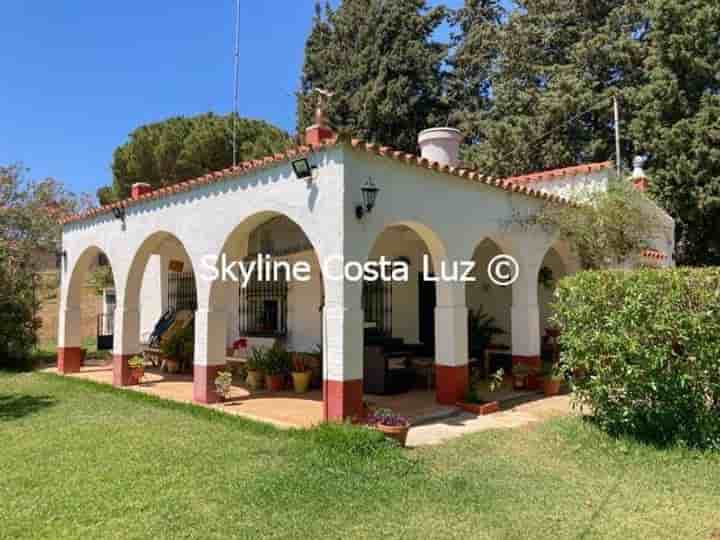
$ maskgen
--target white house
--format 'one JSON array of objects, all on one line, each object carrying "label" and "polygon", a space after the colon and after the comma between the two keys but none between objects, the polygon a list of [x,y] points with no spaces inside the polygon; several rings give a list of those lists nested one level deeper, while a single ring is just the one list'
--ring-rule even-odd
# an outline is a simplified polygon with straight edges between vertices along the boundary
[{"label": "white house", "polygon": [[[216,400],[213,378],[225,363],[227,347],[239,336],[265,333],[282,336],[289,350],[310,351],[321,343],[323,355],[323,390],[326,420],[356,415],[362,405],[364,340],[368,331],[401,339],[405,343],[425,346],[435,363],[437,401],[452,404],[464,396],[468,383],[468,310],[484,309],[506,332],[498,338],[508,346],[514,363],[538,364],[549,311],[550,291],[537,280],[541,269],[557,278],[580,269],[568,246],[546,232],[515,226],[517,216],[533,213],[546,204],[570,204],[576,188],[591,186],[602,190],[614,177],[612,163],[597,163],[502,180],[489,178],[458,163],[459,131],[447,128],[428,129],[420,134],[421,157],[359,140],[343,141],[320,123],[307,129],[305,146],[154,191],[137,184],[130,199],[65,219],[63,231],[64,262],[59,323],[58,366],[65,373],[80,370],[80,290],[89,264],[102,251],[113,269],[117,299],[114,321],[113,373],[116,386],[128,383],[128,359],[140,351],[141,338],[190,282],[195,306],[194,400],[207,403]],[[268,253],[276,260],[309,262],[310,280],[282,280],[243,288],[234,280],[208,279],[207,256],[249,261],[257,254]],[[372,285],[330,273],[326,264],[340,256],[347,262],[377,261],[382,256],[409,266],[408,280]],[[488,262],[503,253],[517,260],[517,278],[511,286],[496,285],[487,274]],[[665,237],[656,239],[655,249],[645,254],[654,264],[671,265],[674,242],[671,219]],[[473,281],[448,280],[453,263],[474,260]],[[369,178],[379,190],[374,205],[367,205]],[[422,275],[424,256],[430,260],[425,271],[439,281],[426,281]],[[305,162],[312,166],[309,177],[301,178]]]}]

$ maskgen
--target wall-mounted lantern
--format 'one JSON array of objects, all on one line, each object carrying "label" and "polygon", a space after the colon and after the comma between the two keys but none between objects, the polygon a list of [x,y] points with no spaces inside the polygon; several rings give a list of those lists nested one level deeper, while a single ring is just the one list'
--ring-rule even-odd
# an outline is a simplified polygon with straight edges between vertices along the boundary
[{"label": "wall-mounted lantern", "polygon": [[369,214],[374,207],[379,189],[373,181],[371,177],[368,178],[361,187],[363,201],[363,205],[356,205],[356,216],[358,220],[362,219],[365,214]]},{"label": "wall-mounted lantern", "polygon": [[115,218],[122,221],[123,227],[123,229],[125,225],[126,211],[125,207],[119,206],[115,206],[117,207],[113,207],[112,211]]},{"label": "wall-mounted lantern", "polygon": [[55,253],[56,257],[56,268],[63,270],[66,265],[67,261],[67,250],[62,250],[59,246]]}]

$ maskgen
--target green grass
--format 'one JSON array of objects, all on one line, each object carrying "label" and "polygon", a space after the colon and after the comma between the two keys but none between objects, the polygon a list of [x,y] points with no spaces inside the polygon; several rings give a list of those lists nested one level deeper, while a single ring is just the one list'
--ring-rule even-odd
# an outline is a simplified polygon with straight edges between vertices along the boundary
[{"label": "green grass", "polygon": [[576,538],[709,539],[720,527],[720,456],[681,450],[658,450],[631,442],[610,439],[582,420],[569,418],[546,423],[534,429],[502,430],[471,435],[442,446],[402,451],[369,430],[331,425],[311,431],[284,431],[198,407],[174,403],[87,382],[38,373],[0,374],[0,538],[458,538],[469,539]]}]

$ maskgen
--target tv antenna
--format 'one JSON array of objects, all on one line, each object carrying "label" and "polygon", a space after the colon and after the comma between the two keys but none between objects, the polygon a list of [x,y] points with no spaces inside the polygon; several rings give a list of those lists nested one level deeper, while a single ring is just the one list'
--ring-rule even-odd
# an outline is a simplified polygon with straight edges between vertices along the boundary
[{"label": "tv antenna", "polygon": [[239,50],[240,14],[240,0],[236,0],[235,40],[234,53],[234,96],[233,100],[232,147],[233,158],[232,159],[233,167],[237,166],[238,151],[237,144],[237,133],[239,109],[238,105],[239,99]]}]

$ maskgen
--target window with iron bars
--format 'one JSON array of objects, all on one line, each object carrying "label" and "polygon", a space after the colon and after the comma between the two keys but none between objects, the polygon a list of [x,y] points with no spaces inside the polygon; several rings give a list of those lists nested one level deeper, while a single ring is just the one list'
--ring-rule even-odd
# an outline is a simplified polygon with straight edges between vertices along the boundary
[{"label": "window with iron bars", "polygon": [[186,310],[196,311],[197,307],[197,297],[195,279],[193,272],[168,272],[167,303],[168,309],[173,309],[177,311]]},{"label": "window with iron bars", "polygon": [[239,296],[239,329],[240,335],[261,336],[287,336],[288,290],[288,279],[284,271],[280,271],[276,280],[258,280],[255,272],[245,287],[240,287]]},{"label": "window with iron bars", "polygon": [[388,337],[392,336],[392,282],[379,280],[363,282],[362,303],[364,312],[365,330],[366,335],[376,335]]}]

